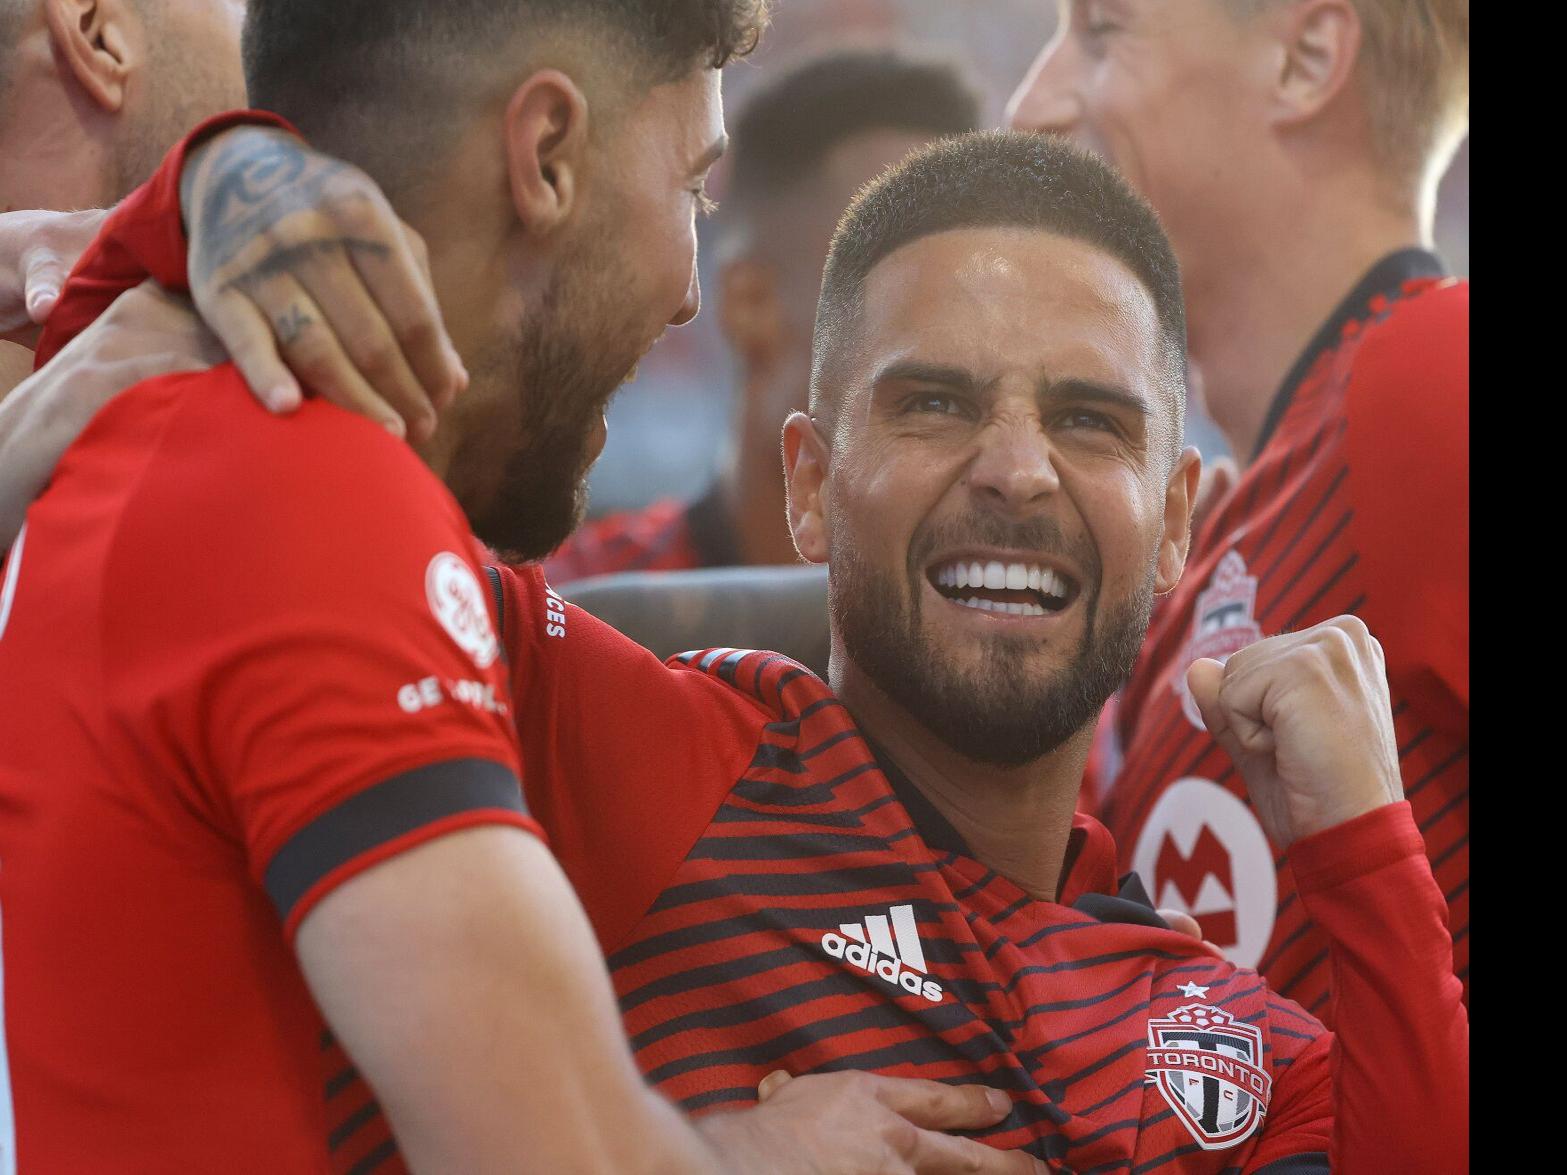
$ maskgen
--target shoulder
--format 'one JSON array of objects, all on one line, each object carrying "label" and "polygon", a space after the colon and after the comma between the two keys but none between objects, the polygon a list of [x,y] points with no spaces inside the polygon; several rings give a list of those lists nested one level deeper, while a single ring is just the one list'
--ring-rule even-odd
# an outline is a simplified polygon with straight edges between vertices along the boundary
[{"label": "shoulder", "polygon": [[1402,297],[1374,303],[1372,316],[1362,324],[1346,353],[1346,396],[1351,428],[1378,435],[1380,444],[1363,455],[1377,461],[1377,454],[1431,444],[1452,447],[1466,443],[1469,384],[1469,283],[1461,279],[1410,283]]},{"label": "shoulder", "polygon": [[[157,539],[173,550],[191,548],[214,559],[231,554],[262,577],[281,559],[280,574],[306,577],[334,573],[359,560],[374,560],[437,536],[468,556],[467,523],[451,495],[409,447],[369,421],[313,399],[288,416],[274,417],[255,404],[231,364],[163,382],[153,390],[160,419],[152,452],[129,497],[123,527],[138,546]],[[117,405],[111,403],[101,423],[113,431]]]}]

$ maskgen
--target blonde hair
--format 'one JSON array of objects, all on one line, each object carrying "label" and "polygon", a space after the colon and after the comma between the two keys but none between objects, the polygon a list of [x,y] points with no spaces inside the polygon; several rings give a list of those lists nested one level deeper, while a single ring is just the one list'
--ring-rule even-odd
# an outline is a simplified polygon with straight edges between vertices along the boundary
[{"label": "blonde hair", "polygon": [[[1469,0],[1351,0],[1361,22],[1362,38],[1356,69],[1365,97],[1375,147],[1390,171],[1402,178],[1419,182],[1441,175],[1468,130],[1469,92]],[[1249,16],[1282,0],[1223,0],[1230,10]]]}]

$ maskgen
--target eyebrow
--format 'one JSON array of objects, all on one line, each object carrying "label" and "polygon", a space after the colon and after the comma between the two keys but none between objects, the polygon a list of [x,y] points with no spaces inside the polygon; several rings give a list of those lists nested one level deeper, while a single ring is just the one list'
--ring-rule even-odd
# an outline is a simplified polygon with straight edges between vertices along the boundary
[{"label": "eyebrow", "polygon": [[995,384],[995,379],[981,381],[971,372],[961,368],[913,360],[899,360],[891,363],[876,372],[871,382],[875,386],[894,381],[920,383],[976,394],[986,391]]},{"label": "eyebrow", "polygon": [[[988,392],[997,383],[997,378],[982,380],[972,372],[962,368],[914,360],[898,360],[876,371],[871,381],[873,387],[892,382],[920,383],[977,396]],[[1045,377],[1038,382],[1037,393],[1043,399],[1056,402],[1089,402],[1110,405],[1147,417],[1153,411],[1146,400],[1123,388],[1083,378],[1067,378],[1053,381]]]},{"label": "eyebrow", "polygon": [[1100,403],[1119,407],[1146,417],[1151,414],[1152,408],[1145,399],[1125,389],[1085,379],[1069,378],[1057,381],[1041,380],[1038,393],[1044,398],[1059,401]]},{"label": "eyebrow", "polygon": [[725,132],[709,146],[698,159],[692,167],[692,175],[700,175],[706,173],[727,150],[729,143],[729,136]]}]

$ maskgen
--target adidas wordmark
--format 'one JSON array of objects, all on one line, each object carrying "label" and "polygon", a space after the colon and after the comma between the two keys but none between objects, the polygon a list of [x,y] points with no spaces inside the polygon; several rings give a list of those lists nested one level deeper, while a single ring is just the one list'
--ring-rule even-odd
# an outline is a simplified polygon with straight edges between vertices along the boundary
[{"label": "adidas wordmark", "polygon": [[825,933],[820,943],[826,953],[932,1003],[940,1003],[945,995],[940,984],[925,977],[927,967],[911,904],[890,907],[888,914],[867,915],[862,923],[840,924],[838,931]]}]

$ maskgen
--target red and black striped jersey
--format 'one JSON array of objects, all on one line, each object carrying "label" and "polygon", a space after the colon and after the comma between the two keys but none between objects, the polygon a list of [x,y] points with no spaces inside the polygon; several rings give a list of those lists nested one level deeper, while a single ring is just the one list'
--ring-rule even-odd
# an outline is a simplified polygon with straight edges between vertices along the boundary
[{"label": "red and black striped jersey", "polygon": [[551,583],[562,584],[595,576],[622,572],[678,570],[737,565],[740,561],[739,548],[717,486],[693,502],[662,498],[641,509],[614,513],[580,527],[541,564]]},{"label": "red and black striped jersey", "polygon": [[1283,384],[1254,461],[1199,534],[1183,583],[1157,612],[1138,667],[1120,702],[1117,722],[1122,766],[1096,807],[1123,851],[1123,867],[1139,872],[1158,906],[1187,909],[1233,961],[1260,970],[1274,989],[1323,1015],[1328,1001],[1328,940],[1305,916],[1294,879],[1252,815],[1243,781],[1224,752],[1208,737],[1185,688],[1185,669],[1197,656],[1225,657],[1256,640],[1350,613],[1363,617],[1385,652],[1406,793],[1449,908],[1458,977],[1468,983],[1468,284],[1441,276],[1437,258],[1413,249],[1392,255],[1375,267],[1324,326]]},{"label": "red and black striped jersey", "polygon": [[[1017,1099],[1013,1116],[984,1137],[998,1146],[1024,1147],[1068,1170],[1255,1170],[1285,1156],[1325,1154],[1331,1129],[1330,1040],[1317,1021],[1196,941],[1166,929],[1132,883],[1117,885],[1114,846],[1102,825],[1079,817],[1058,902],[1037,901],[973,857],[949,823],[872,748],[830,689],[803,668],[779,655],[722,650],[675,659],[668,666],[548,590],[538,573],[504,576],[501,627],[511,654],[527,798],[590,915],[611,966],[628,1034],[644,1073],[682,1106],[696,1112],[747,1105],[765,1074],[863,1068],[894,1075],[989,1081]],[[1438,896],[1383,883],[1397,910],[1439,908]],[[1425,861],[1384,823],[1364,833],[1404,847],[1430,887]],[[1223,1076],[1202,1070],[1205,1048],[1237,1064]],[[1395,914],[1357,894],[1350,906]],[[1446,944],[1434,915],[1424,937]],[[1451,982],[1449,954],[1437,971]]]}]

